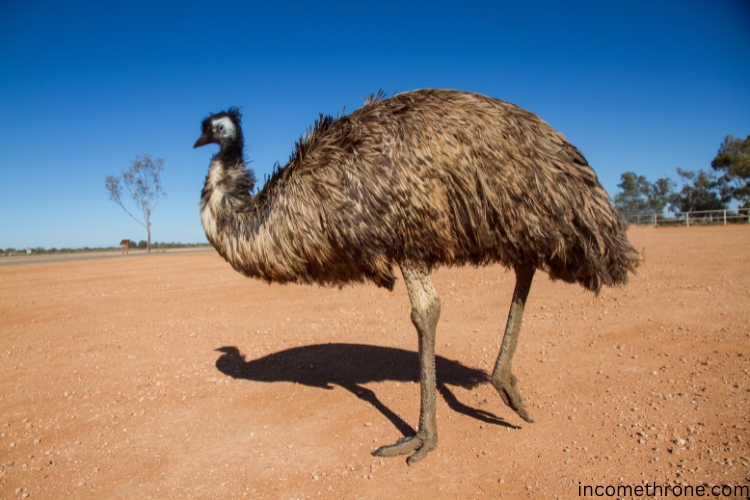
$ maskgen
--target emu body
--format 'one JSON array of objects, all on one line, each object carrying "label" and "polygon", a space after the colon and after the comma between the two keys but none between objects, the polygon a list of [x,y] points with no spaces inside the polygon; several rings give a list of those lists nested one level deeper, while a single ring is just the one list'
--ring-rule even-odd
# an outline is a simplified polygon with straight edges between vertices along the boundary
[{"label": "emu body", "polygon": [[451,90],[418,90],[384,99],[379,95],[348,116],[320,118],[309,133],[299,141],[287,165],[276,172],[257,195],[251,195],[256,179],[245,166],[240,112],[235,108],[210,116],[202,123],[202,134],[194,147],[217,142],[221,149],[211,162],[201,198],[201,216],[206,235],[217,250],[238,272],[270,282],[314,283],[337,286],[368,280],[392,290],[395,280],[393,265],[400,266],[412,306],[411,317],[419,336],[421,391],[420,420],[418,434],[373,452],[381,456],[410,454],[409,463],[422,459],[437,445],[434,354],[435,334],[441,303],[428,274],[438,266],[501,264],[515,269],[517,281],[501,350],[491,380],[506,404],[531,423],[511,369],[525,304],[536,268],[544,270],[554,279],[577,283],[597,293],[603,285],[623,285],[641,258],[625,236],[625,224],[582,154],[561,135],[535,115],[512,104],[481,95]]}]

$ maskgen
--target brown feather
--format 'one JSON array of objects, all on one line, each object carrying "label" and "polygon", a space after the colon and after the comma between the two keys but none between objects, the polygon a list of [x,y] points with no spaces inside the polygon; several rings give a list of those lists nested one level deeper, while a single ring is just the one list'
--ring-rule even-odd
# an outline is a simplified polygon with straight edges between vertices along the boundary
[{"label": "brown feather", "polygon": [[393,264],[407,260],[424,263],[431,269],[440,265],[530,265],[547,271],[552,279],[576,282],[597,293],[603,285],[624,284],[641,259],[626,237],[624,222],[582,154],[539,117],[512,104],[481,95],[451,90],[418,90],[384,99],[382,93],[369,98],[361,109],[336,119],[321,116],[308,135],[299,141],[287,165],[275,173],[256,197],[250,194],[252,175],[242,162],[225,166],[218,155],[211,164],[201,204],[202,219],[208,239],[237,271],[271,282],[293,282],[338,285],[368,280],[392,290],[395,280]]}]

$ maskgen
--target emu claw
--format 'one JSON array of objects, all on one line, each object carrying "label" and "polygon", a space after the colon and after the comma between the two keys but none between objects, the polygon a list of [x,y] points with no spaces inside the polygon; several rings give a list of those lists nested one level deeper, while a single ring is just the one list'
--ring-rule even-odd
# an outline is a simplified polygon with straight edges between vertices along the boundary
[{"label": "emu claw", "polygon": [[423,439],[418,436],[404,437],[398,440],[395,444],[383,446],[372,452],[372,456],[383,457],[393,457],[402,455],[411,454],[406,461],[409,466],[425,458],[429,452],[436,448],[436,444],[427,444],[426,440]]},{"label": "emu claw", "polygon": [[512,373],[509,376],[503,377],[499,380],[492,380],[494,386],[500,395],[505,404],[515,411],[522,419],[528,423],[533,423],[534,421],[530,416],[523,401],[523,399],[517,387],[517,379]]}]

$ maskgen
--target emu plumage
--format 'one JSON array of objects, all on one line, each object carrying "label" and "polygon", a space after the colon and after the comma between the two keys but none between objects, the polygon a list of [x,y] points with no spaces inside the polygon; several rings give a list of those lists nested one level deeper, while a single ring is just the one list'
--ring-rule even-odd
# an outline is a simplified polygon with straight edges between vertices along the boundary
[{"label": "emu plumage", "polygon": [[336,286],[368,280],[392,290],[395,282],[394,263],[401,268],[412,305],[412,320],[419,334],[421,393],[420,425],[417,434],[374,452],[382,457],[411,453],[409,464],[421,459],[436,446],[434,344],[441,304],[428,274],[439,265],[483,265],[498,263],[515,269],[517,281],[502,347],[491,380],[505,402],[525,420],[531,422],[510,367],[534,270],[543,269],[553,279],[577,283],[597,293],[603,285],[624,284],[641,259],[625,235],[625,224],[580,151],[536,115],[504,101],[472,93],[431,89],[399,94],[385,100],[381,95],[369,98],[361,109],[336,119],[322,116],[298,143],[287,165],[276,172],[255,196],[255,176],[245,167],[240,112],[235,108],[205,118],[196,146],[217,142],[221,148],[211,161],[201,201],[201,216],[206,235],[220,254],[239,272],[271,282],[315,283]]}]

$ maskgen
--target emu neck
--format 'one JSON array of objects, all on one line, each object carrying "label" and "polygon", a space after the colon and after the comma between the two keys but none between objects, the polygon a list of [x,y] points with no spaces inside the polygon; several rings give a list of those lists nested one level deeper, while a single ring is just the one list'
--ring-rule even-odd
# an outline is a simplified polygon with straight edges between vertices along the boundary
[{"label": "emu neck", "polygon": [[227,143],[221,144],[221,149],[214,159],[220,161],[223,165],[228,167],[240,164],[244,167],[243,150],[244,152],[244,142],[241,136],[236,139]]},{"label": "emu neck", "polygon": [[[246,233],[248,223],[254,216],[252,208],[254,199],[251,193],[255,185],[255,179],[253,173],[245,168],[245,164],[242,157],[241,141],[229,145],[223,146],[221,150],[212,160],[202,194],[201,205],[201,217],[205,232],[209,240],[220,253],[227,257],[227,245],[232,239],[241,238],[247,239],[250,235]],[[242,228],[244,234],[239,234],[238,228]]]}]

